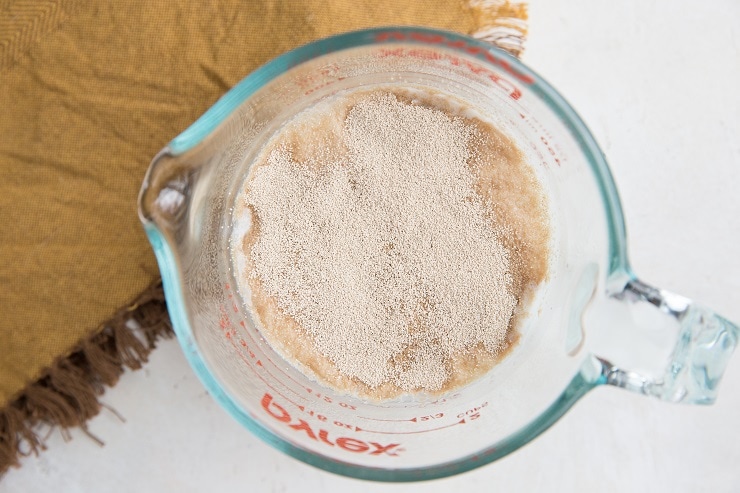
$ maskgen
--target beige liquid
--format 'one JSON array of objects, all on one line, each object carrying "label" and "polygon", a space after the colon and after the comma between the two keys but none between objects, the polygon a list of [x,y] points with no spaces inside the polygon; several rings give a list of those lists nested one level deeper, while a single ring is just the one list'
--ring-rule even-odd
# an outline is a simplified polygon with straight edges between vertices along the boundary
[{"label": "beige liquid", "polygon": [[[518,302],[509,325],[504,346],[495,352],[488,351],[480,344],[455,354],[445,360],[448,378],[437,392],[445,392],[468,383],[486,373],[516,345],[519,335],[517,323],[526,314],[528,301],[547,275],[550,233],[546,204],[542,187],[534,172],[513,140],[487,122],[475,116],[473,111],[460,102],[446,95],[426,90],[413,90],[388,87],[381,90],[392,93],[401,101],[440,110],[451,116],[463,118],[466,124],[476,128],[478,137],[470,142],[471,165],[476,175],[475,190],[491,209],[499,226],[507,232],[501,238],[510,258],[511,290]],[[238,281],[242,291],[251,297],[251,309],[260,322],[263,335],[276,351],[306,374],[337,390],[367,398],[384,399],[395,397],[407,391],[389,382],[373,387],[343,374],[329,358],[318,350],[311,337],[295,319],[286,314],[276,299],[266,293],[259,276],[246,275]],[[313,166],[320,166],[323,152],[327,158],[347,151],[337,137],[351,108],[359,99],[367,96],[368,91],[340,95],[331,101],[305,111],[289,122],[270,140],[257,158],[245,186],[247,190],[255,170],[266,165],[270,152],[279,147],[291,149],[295,162],[311,161]],[[250,214],[252,227],[242,239],[239,249],[246,264],[245,273],[254,272],[251,251],[260,234],[260,219],[251,207],[242,205],[235,214]]]}]

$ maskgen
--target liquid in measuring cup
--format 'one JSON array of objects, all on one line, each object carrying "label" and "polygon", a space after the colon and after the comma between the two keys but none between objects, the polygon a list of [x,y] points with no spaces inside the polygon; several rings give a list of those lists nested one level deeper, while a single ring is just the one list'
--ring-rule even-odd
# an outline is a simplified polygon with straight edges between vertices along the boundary
[{"label": "liquid in measuring cup", "polygon": [[287,361],[308,376],[340,392],[371,399],[390,399],[403,394],[441,394],[481,377],[516,346],[519,335],[517,322],[526,315],[528,302],[548,274],[550,231],[546,196],[536,174],[515,141],[459,99],[434,89],[386,85],[334,94],[300,113],[275,132],[254,160],[236,198],[231,246],[237,288],[265,339]]}]

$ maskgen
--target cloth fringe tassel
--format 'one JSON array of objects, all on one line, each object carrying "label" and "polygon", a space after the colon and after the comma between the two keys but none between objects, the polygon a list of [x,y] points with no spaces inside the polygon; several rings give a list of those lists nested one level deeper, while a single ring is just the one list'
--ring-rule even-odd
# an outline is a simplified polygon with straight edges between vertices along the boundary
[{"label": "cloth fringe tassel", "polygon": [[[44,443],[50,432],[49,428],[59,428],[65,440],[70,438],[69,428],[79,427],[98,443],[103,443],[87,431],[86,422],[98,413],[104,405],[98,400],[106,388],[114,385],[126,368],[134,370],[140,369],[160,338],[168,338],[174,335],[167,312],[160,280],[151,286],[130,305],[120,310],[105,324],[86,338],[66,356],[58,358],[37,380],[26,387],[0,411],[0,477],[11,467],[19,465],[19,457],[35,454],[45,449]],[[44,428],[48,431],[42,436],[39,428]]]}]

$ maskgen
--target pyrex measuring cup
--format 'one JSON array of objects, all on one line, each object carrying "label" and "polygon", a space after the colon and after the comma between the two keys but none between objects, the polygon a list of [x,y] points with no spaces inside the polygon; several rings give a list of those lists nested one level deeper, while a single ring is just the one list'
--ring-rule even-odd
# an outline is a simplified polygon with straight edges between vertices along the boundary
[{"label": "pyrex measuring cup", "polygon": [[[358,478],[391,481],[429,479],[459,473],[500,458],[538,436],[595,385],[609,384],[676,403],[711,403],[716,395],[718,382],[738,339],[738,327],[687,299],[649,286],[636,278],[627,262],[624,225],[618,195],[603,156],[585,125],[558,93],[517,59],[474,39],[450,33],[416,28],[391,28],[356,32],[318,41],[279,57],[248,76],[155,157],[140,193],[139,212],[161,268],[170,313],[184,353],[209,391],[238,421],[279,450],[323,469]],[[247,308],[248,294],[237,291],[230,241],[234,224],[230,211],[254,157],[266,140],[292,115],[339,91],[390,84],[425,87],[449,93],[473,106],[516,141],[534,167],[547,191],[552,227],[550,275],[531,303],[529,315],[521,324],[519,343],[500,364],[478,381],[442,396],[408,396],[390,401],[370,402],[335,392],[298,371],[267,344]]]}]

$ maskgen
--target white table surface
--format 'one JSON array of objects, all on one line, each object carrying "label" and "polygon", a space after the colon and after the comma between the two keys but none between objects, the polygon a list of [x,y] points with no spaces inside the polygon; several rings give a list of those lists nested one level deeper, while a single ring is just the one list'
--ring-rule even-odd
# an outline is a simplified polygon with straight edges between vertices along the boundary
[{"label": "white table surface", "polygon": [[[69,444],[56,431],[48,440],[49,449],[38,457],[30,457],[0,480],[0,492],[179,492],[306,491],[327,492],[460,491],[573,491],[740,492],[740,353],[727,368],[718,402],[712,407],[695,407],[665,403],[609,387],[594,390],[543,436],[496,463],[456,477],[411,485],[378,484],[348,479],[317,470],[275,451],[244,430],[210,398],[187,364],[175,341],[162,342],[143,371],[127,373],[116,387],[108,391],[102,400],[125,418],[125,424],[107,409],[90,422],[90,431],[106,442],[102,448],[77,431]],[[589,125],[611,163],[625,209],[633,268],[649,282],[708,303],[732,320],[740,321],[740,82],[740,4],[735,0],[657,2],[653,0],[530,0],[531,32],[524,59],[565,95]]]}]

